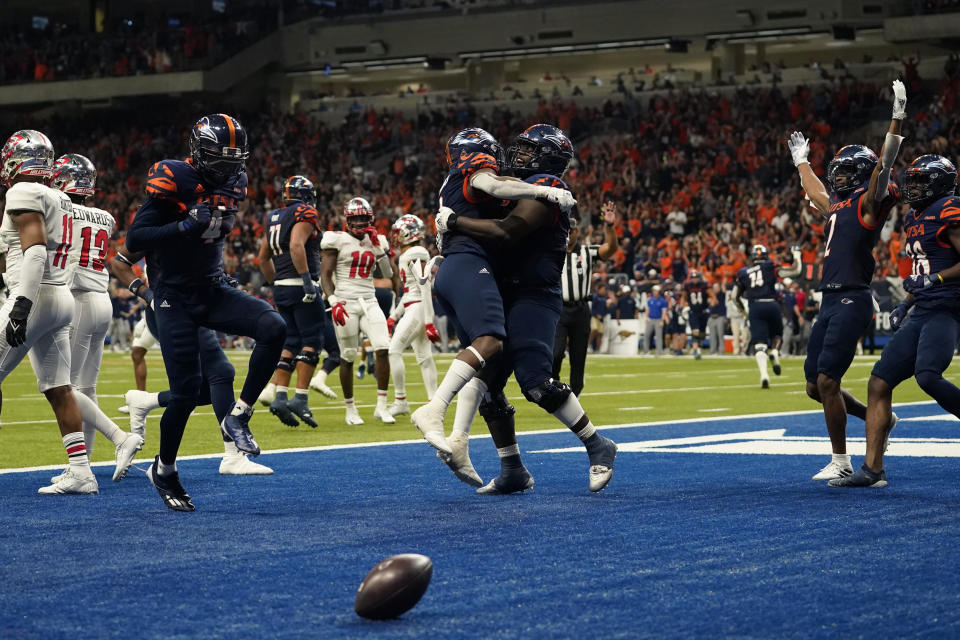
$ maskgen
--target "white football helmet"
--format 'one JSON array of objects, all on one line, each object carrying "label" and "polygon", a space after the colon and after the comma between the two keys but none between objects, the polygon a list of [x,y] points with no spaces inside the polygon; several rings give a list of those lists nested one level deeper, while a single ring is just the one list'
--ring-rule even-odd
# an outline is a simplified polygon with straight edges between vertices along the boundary
[{"label": "white football helmet", "polygon": [[354,233],[359,233],[373,224],[374,217],[372,208],[369,202],[365,199],[360,197],[356,197],[347,202],[344,208],[345,219],[347,230]]},{"label": "white football helmet", "polygon": [[405,214],[396,220],[392,226],[395,236],[397,245],[402,246],[408,245],[421,240],[425,237],[425,226],[421,219],[414,215],[410,214]]},{"label": "white football helmet", "polygon": [[47,136],[37,130],[20,130],[13,134],[5,143],[0,154],[0,181],[9,186],[18,175],[28,175],[50,177],[54,164],[54,151],[52,143]]}]

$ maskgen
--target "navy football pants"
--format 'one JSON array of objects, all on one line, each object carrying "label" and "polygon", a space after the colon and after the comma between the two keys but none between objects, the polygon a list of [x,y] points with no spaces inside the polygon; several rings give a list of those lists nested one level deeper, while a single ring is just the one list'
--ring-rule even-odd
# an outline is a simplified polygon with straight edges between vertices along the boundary
[{"label": "navy football pants", "polygon": [[824,293],[817,318],[812,328],[808,343],[804,369],[806,380],[815,384],[820,372],[839,383],[853,360],[859,340],[871,322],[874,313],[872,292],[868,289],[843,292]]}]

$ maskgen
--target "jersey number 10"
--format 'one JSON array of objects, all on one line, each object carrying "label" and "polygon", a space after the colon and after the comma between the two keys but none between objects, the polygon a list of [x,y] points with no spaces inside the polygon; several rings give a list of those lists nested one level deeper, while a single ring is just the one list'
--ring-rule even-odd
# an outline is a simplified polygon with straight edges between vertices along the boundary
[{"label": "jersey number 10", "polygon": [[375,260],[373,253],[369,251],[364,252],[354,251],[352,254],[352,261],[349,274],[349,278],[360,278],[364,279],[369,277],[373,267]]}]

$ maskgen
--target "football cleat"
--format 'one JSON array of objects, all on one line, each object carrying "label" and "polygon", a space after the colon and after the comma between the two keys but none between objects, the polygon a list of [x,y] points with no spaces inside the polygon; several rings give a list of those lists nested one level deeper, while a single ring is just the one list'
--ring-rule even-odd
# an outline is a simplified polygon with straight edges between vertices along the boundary
[{"label": "football cleat", "polygon": [[356,379],[363,379],[365,375],[366,371],[366,365],[362,362],[357,368],[355,372]]},{"label": "football cleat", "polygon": [[515,493],[523,492],[534,488],[534,480],[532,476],[524,466],[508,475],[501,475],[493,479],[486,485],[476,490],[476,494],[487,495],[504,495]]},{"label": "football cleat", "polygon": [[136,453],[141,450],[144,443],[143,437],[135,433],[130,433],[122,444],[116,447],[116,466],[112,478],[114,482],[118,482],[126,476],[133,462]]},{"label": "football cleat", "polygon": [[817,481],[830,480],[847,477],[854,473],[850,462],[842,463],[831,460],[832,461],[810,479]]},{"label": "football cleat", "polygon": [[447,441],[452,451],[450,455],[437,454],[441,459],[451,470],[458,479],[472,486],[479,487],[483,485],[482,480],[476,471],[470,459],[468,450],[469,442],[469,436],[464,433],[453,433]]},{"label": "football cleat", "polygon": [[404,400],[397,400],[387,409],[392,416],[405,415],[409,414],[411,410],[408,401]]},{"label": "football cleat", "polygon": [[128,406],[125,404],[118,408],[118,412],[122,414],[129,414],[130,411]]},{"label": "football cleat", "polygon": [[219,475],[271,475],[274,473],[273,469],[253,461],[247,455],[238,451],[226,453],[225,451],[219,467]]},{"label": "football cleat", "polygon": [[779,351],[777,350],[770,350],[769,357],[772,362],[773,373],[778,376],[781,375],[781,365]]},{"label": "football cleat", "polygon": [[858,487],[881,488],[888,486],[885,471],[881,470],[878,474],[874,472],[864,465],[859,470],[852,474],[842,477],[833,479],[828,482],[829,486],[834,487],[844,487],[849,488]]},{"label": "football cleat", "polygon": [[589,485],[590,492],[598,492],[603,490],[608,484],[612,478],[614,462],[618,449],[616,444],[612,440],[601,436],[602,442],[602,446],[598,447],[596,452],[590,452]]},{"label": "football cleat", "polygon": [[355,405],[349,407],[346,409],[345,420],[346,424],[352,426],[360,425],[364,424],[364,421],[360,415]]},{"label": "football cleat", "polygon": [[271,382],[266,385],[260,394],[257,401],[265,407],[269,407],[274,401],[276,394],[276,384]]},{"label": "football cleat", "polygon": [[276,397],[270,405],[269,410],[274,415],[284,424],[291,427],[295,427],[299,426],[299,421],[293,412],[289,409],[289,402],[284,398]]},{"label": "football cleat", "polygon": [[883,443],[883,453],[886,453],[889,445],[890,435],[892,431],[896,426],[898,422],[898,417],[896,413],[892,413],[891,420],[885,432]]},{"label": "football cleat", "polygon": [[374,417],[382,422],[386,424],[395,424],[396,420],[387,408],[376,408],[374,412]]},{"label": "football cleat", "polygon": [[150,481],[157,490],[167,508],[177,511],[188,512],[195,511],[195,507],[179,480],[179,476],[177,472],[161,476],[157,471],[159,457],[158,455],[148,469],[147,474]]},{"label": "football cleat", "polygon": [[444,436],[443,414],[434,410],[432,404],[429,402],[419,408],[411,414],[410,419],[421,433],[428,443],[443,454],[450,455],[452,451]]},{"label": "football cleat", "polygon": [[764,389],[768,389],[770,388],[770,384],[769,379],[765,378],[761,380],[761,388]]},{"label": "football cleat", "polygon": [[70,472],[69,464],[61,473],[55,476],[51,477],[50,482],[54,484],[65,478]]},{"label": "football cleat", "polygon": [[225,417],[221,424],[221,431],[232,440],[240,451],[256,456],[260,454],[260,448],[249,428],[249,421],[252,415],[252,408],[249,408],[239,415],[233,415],[232,412]]},{"label": "football cleat", "polygon": [[38,494],[45,495],[88,494],[99,494],[97,481],[93,474],[85,475],[79,475],[71,469],[62,474],[59,481],[46,487],[42,487],[38,490]]},{"label": "football cleat", "polygon": [[144,391],[134,390],[130,390],[125,393],[125,398],[126,404],[129,410],[130,432],[145,438],[145,428],[147,416],[152,409],[157,408],[152,404],[151,394]]},{"label": "football cleat", "polygon": [[287,409],[305,423],[313,429],[319,426],[313,415],[307,403],[306,396],[301,394],[295,396],[287,402]]},{"label": "football cleat", "polygon": [[315,390],[327,397],[335,399],[337,396],[335,392],[327,385],[321,381],[319,375],[315,375],[311,380],[310,384],[310,388]]}]

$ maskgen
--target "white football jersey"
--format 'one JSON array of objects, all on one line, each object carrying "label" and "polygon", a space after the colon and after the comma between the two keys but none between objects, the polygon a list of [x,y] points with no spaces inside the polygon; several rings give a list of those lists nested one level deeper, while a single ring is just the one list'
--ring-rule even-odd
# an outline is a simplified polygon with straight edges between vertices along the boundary
[{"label": "white football jersey", "polygon": [[101,209],[77,204],[73,204],[73,231],[74,245],[69,255],[68,266],[71,278],[69,282],[73,290],[104,292],[108,291],[109,275],[105,263],[110,240],[115,226],[115,218],[108,212]]},{"label": "white football jersey", "polygon": [[71,201],[65,193],[42,184],[31,182],[17,182],[6,193],[5,213],[0,228],[0,236],[9,248],[7,253],[5,278],[14,293],[19,282],[23,257],[18,229],[11,213],[19,211],[41,213],[45,219],[47,258],[41,283],[59,285],[68,284],[68,260],[72,242],[72,228],[73,211]]},{"label": "white football jersey", "polygon": [[[429,253],[425,247],[418,245],[414,245],[402,253],[398,259],[398,264],[403,290],[400,302],[403,304],[421,301],[423,297],[418,277],[422,273],[430,259]],[[420,264],[416,265],[417,260]]]},{"label": "white football jersey", "polygon": [[[347,300],[354,300],[362,298],[371,298],[375,296],[375,288],[373,282],[373,273],[379,252],[374,252],[374,247],[369,237],[364,236],[360,239],[345,231],[325,231],[321,241],[321,250],[336,250],[338,254],[336,267],[334,272],[335,296]],[[390,247],[384,235],[378,235],[380,248],[386,251]]]}]

